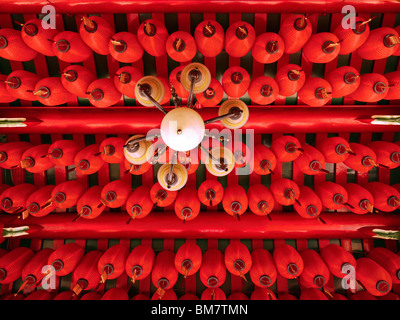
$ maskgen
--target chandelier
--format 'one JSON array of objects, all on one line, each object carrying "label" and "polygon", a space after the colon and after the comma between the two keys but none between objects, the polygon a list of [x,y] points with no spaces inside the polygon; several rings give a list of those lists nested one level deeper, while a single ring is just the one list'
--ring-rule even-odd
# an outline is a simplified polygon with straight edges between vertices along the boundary
[{"label": "chandelier", "polygon": [[[129,138],[124,146],[124,154],[128,162],[134,165],[140,165],[146,162],[156,163],[160,156],[168,150],[172,153],[172,158],[166,163],[162,164],[157,173],[157,180],[165,190],[176,191],[184,187],[188,178],[188,170],[182,163],[177,161],[180,153],[190,161],[189,154],[200,151],[204,156],[206,169],[215,176],[224,176],[230,173],[235,166],[234,155],[231,150],[222,145],[229,139],[223,135],[217,135],[207,132],[206,125],[219,121],[226,129],[239,129],[245,125],[249,116],[249,111],[247,105],[239,99],[228,99],[221,104],[218,110],[218,116],[205,121],[195,109],[193,102],[194,95],[205,92],[209,87],[211,80],[211,74],[207,67],[203,64],[195,62],[189,64],[183,68],[180,80],[183,88],[188,91],[187,105],[183,107],[182,102],[176,93],[171,82],[170,89],[175,108],[168,111],[160,104],[165,95],[165,88],[161,80],[153,76],[145,76],[140,79],[135,86],[135,95],[140,104],[144,106],[154,106],[165,115],[156,133],[146,135],[142,134],[135,135]],[[205,147],[202,143],[207,139],[213,139],[217,143]],[[154,148],[153,141],[158,140],[162,141],[160,148]]]}]

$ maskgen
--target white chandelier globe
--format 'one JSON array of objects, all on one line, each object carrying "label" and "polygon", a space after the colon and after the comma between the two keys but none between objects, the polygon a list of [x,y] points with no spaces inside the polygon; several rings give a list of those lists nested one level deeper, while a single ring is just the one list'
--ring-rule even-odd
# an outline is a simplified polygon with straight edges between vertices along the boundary
[{"label": "white chandelier globe", "polygon": [[203,140],[205,133],[205,128],[204,121],[197,111],[186,107],[180,107],[170,110],[164,117],[161,123],[160,133],[163,140],[168,147],[176,151],[188,151],[197,147]]}]

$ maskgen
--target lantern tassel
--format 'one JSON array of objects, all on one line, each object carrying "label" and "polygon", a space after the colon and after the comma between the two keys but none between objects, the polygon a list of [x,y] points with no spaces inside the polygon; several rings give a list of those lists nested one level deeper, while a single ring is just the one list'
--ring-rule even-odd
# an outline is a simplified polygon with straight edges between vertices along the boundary
[{"label": "lantern tassel", "polygon": [[158,300],[161,300],[165,293],[165,290],[159,287],[158,286],[156,293],[159,295]]},{"label": "lantern tassel", "polygon": [[332,293],[323,287],[324,288],[322,288],[324,293],[331,299],[333,299],[333,297]]},{"label": "lantern tassel", "polygon": [[353,208],[355,207],[350,204],[346,202],[345,204],[344,202],[344,205],[352,209],[355,209]]},{"label": "lantern tassel", "polygon": [[45,209],[49,207],[53,204],[52,198],[50,198],[50,200],[49,198],[43,206],[41,206],[41,209]]},{"label": "lantern tassel", "polygon": [[346,152],[351,155],[355,156],[357,154],[354,152],[350,149],[346,149]]},{"label": "lantern tassel", "polygon": [[317,218],[317,219],[320,223],[325,224],[327,223],[322,219],[323,218],[317,217]]},{"label": "lantern tassel", "polygon": [[81,218],[83,213],[84,212],[80,211],[77,216],[77,218],[76,216],[72,222],[75,222]]},{"label": "lantern tassel", "polygon": [[13,295],[16,296],[17,296],[19,292],[21,292],[26,286],[28,282],[28,280],[25,280],[21,285],[17,292]]}]

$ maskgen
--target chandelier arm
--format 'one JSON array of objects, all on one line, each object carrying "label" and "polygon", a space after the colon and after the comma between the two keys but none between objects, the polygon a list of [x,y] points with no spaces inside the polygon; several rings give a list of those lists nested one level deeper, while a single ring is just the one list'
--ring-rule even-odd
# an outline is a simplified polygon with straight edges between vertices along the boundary
[{"label": "chandelier arm", "polygon": [[[187,107],[190,108],[192,108],[193,99],[194,93],[193,95],[194,89],[194,85],[196,78],[196,76],[195,75],[191,75],[191,80],[189,92],[187,103]],[[197,68],[194,70],[198,71]]]},{"label": "chandelier arm", "polygon": [[153,104],[156,108],[162,112],[162,113],[167,114],[167,111],[151,96],[142,85],[139,84],[139,89]]},{"label": "chandelier arm", "polygon": [[127,142],[123,147],[125,148],[129,145],[133,145],[142,141],[148,140],[146,141],[152,141],[156,138],[162,137],[161,136],[161,134],[152,134],[154,135],[145,136],[134,139]]},{"label": "chandelier arm", "polygon": [[175,108],[180,107],[182,106],[182,102],[181,101],[176,93],[172,83],[170,83],[170,90],[172,97]]},{"label": "chandelier arm", "polygon": [[218,160],[205,148],[200,144],[199,146],[201,150],[205,155],[210,157],[215,163],[219,163],[222,168],[226,168],[226,165],[223,160],[223,156],[220,160]]},{"label": "chandelier arm", "polygon": [[169,172],[168,171],[167,182],[167,183],[169,187],[172,183],[174,167],[175,165],[178,153],[178,151],[175,151],[173,155]]},{"label": "chandelier arm", "polygon": [[207,138],[211,138],[217,140],[219,140],[221,143],[225,141],[228,142],[229,142],[229,138],[225,137],[222,133],[220,136],[217,136],[211,133],[206,133],[203,135]]},{"label": "chandelier arm", "polygon": [[244,111],[240,110],[236,112],[232,112],[232,111],[224,115],[218,116],[204,121],[204,123],[205,125],[222,120],[228,118],[234,117],[238,115]]},{"label": "chandelier arm", "polygon": [[165,144],[164,144],[159,152],[157,148],[157,150],[154,154],[152,158],[152,163],[155,164],[160,157],[165,153],[168,148],[169,147]]}]

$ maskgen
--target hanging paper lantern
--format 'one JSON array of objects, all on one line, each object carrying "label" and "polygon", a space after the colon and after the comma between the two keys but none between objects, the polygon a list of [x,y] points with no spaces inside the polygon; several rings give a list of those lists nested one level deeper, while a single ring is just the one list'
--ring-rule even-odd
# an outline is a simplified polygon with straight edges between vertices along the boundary
[{"label": "hanging paper lantern", "polygon": [[229,26],[226,32],[224,42],[224,46],[226,51],[229,56],[236,57],[242,57],[246,55],[252,48],[256,38],[255,28],[250,24],[244,21],[237,21]]},{"label": "hanging paper lantern", "polygon": [[215,301],[222,300],[227,300],[226,297],[226,296],[223,290],[219,288],[207,288],[202,292],[200,300],[217,300]]},{"label": "hanging paper lantern", "polygon": [[320,199],[316,193],[309,187],[305,186],[299,187],[300,192],[300,196],[298,199],[298,203],[294,202],[293,206],[295,210],[302,218],[309,219],[314,219],[314,218],[318,219],[322,223],[326,223],[319,216],[322,210],[322,203]]},{"label": "hanging paper lantern", "polygon": [[169,82],[172,86],[174,88],[175,92],[179,97],[184,98],[188,98],[189,92],[182,86],[181,81],[181,73],[185,66],[184,65],[180,65],[172,70],[169,77]]},{"label": "hanging paper lantern", "polygon": [[91,83],[96,79],[95,75],[86,68],[82,66],[78,65],[70,65],[64,69],[61,75],[61,82],[65,89],[75,96],[83,98],[88,98],[88,88]]},{"label": "hanging paper lantern", "polygon": [[38,189],[38,187],[32,184],[28,183],[23,183],[9,188],[2,192],[0,196],[0,205],[2,210],[8,213],[13,214],[18,212],[22,212],[26,207],[26,200],[32,193]]},{"label": "hanging paper lantern", "polygon": [[8,28],[2,28],[0,31],[0,57],[1,57],[7,60],[16,61],[28,61],[33,60],[37,56],[38,52],[26,45],[21,36],[20,31]]},{"label": "hanging paper lantern", "polygon": [[330,275],[329,269],[318,253],[312,249],[307,249],[300,252],[300,254],[304,263],[304,268],[302,273],[300,277],[300,284],[307,288],[321,288],[325,286],[329,279]]},{"label": "hanging paper lantern", "polygon": [[312,33],[312,25],[304,15],[295,14],[291,14],[283,21],[281,25],[279,30],[279,34],[284,41],[285,51],[286,54],[291,54],[296,53],[301,50],[306,43],[309,39]]},{"label": "hanging paper lantern", "polygon": [[400,71],[392,71],[394,72],[385,73],[384,75],[386,79],[387,79],[389,84],[388,87],[388,92],[386,96],[385,95],[385,100],[395,100],[400,99],[400,89],[399,91],[400,85]]},{"label": "hanging paper lantern", "polygon": [[49,106],[58,106],[66,103],[74,96],[70,92],[66,90],[62,83],[60,78],[56,77],[47,77],[38,81],[35,86],[33,93],[37,98],[38,101],[43,104]]},{"label": "hanging paper lantern", "polygon": [[345,295],[339,294],[333,294],[332,296],[332,300],[350,300],[344,296]]},{"label": "hanging paper lantern", "polygon": [[77,217],[73,221],[77,221],[81,217],[87,219],[94,219],[98,217],[106,208],[105,204],[101,200],[101,194],[102,188],[99,186],[91,186],[79,199],[77,203],[76,210],[78,213]]},{"label": "hanging paper lantern", "polygon": [[8,76],[6,75],[0,75],[0,103],[9,103],[14,101],[18,99],[17,98],[9,93],[7,89],[8,85],[6,84]]},{"label": "hanging paper lantern", "polygon": [[141,175],[148,171],[152,166],[152,164],[148,162],[146,162],[142,164],[133,164],[129,162],[129,161],[125,159],[124,162],[126,170],[124,173],[125,174],[129,173],[135,175]]},{"label": "hanging paper lantern", "polygon": [[56,166],[69,166],[74,164],[74,159],[76,155],[82,148],[76,141],[72,140],[57,140],[52,143],[48,149],[46,157]]},{"label": "hanging paper lantern", "polygon": [[223,198],[224,192],[223,186],[221,184],[218,180],[206,180],[201,183],[201,184],[198,189],[198,197],[201,202],[202,203],[207,206],[213,206],[217,205],[221,202]]},{"label": "hanging paper lantern", "polygon": [[391,292],[390,292],[385,295],[377,298],[379,299],[377,300],[400,300],[400,298],[398,294]]},{"label": "hanging paper lantern", "polygon": [[169,290],[165,290],[164,295],[163,293],[162,298],[156,291],[153,295],[151,299],[152,300],[177,300],[177,296],[173,289],[167,289]]},{"label": "hanging paper lantern", "polygon": [[176,270],[185,277],[193,275],[199,270],[202,263],[202,252],[200,247],[195,243],[191,242],[187,242],[181,246],[176,253],[174,262]]},{"label": "hanging paper lantern", "polygon": [[152,146],[152,142],[145,139],[140,141],[136,143],[131,143],[131,141],[137,139],[146,137],[143,135],[134,135],[127,140],[124,149],[124,156],[130,163],[135,164],[142,164],[149,161],[154,154],[154,151]]},{"label": "hanging paper lantern", "polygon": [[225,188],[222,203],[224,210],[230,215],[234,217],[239,220],[241,215],[247,210],[248,206],[248,200],[246,190],[240,185],[230,185]]},{"label": "hanging paper lantern", "polygon": [[367,257],[375,261],[389,273],[391,277],[393,284],[400,284],[400,256],[388,249],[383,247],[375,247],[368,253]]},{"label": "hanging paper lantern", "polygon": [[174,204],[174,209],[176,216],[184,222],[193,220],[197,217],[200,211],[201,201],[198,199],[197,190],[194,188],[187,187],[179,190],[176,200]]},{"label": "hanging paper lantern", "polygon": [[3,300],[23,300],[25,299],[25,295],[21,294],[18,294],[16,295],[12,293],[13,294],[10,294],[2,299]]},{"label": "hanging paper lantern", "polygon": [[224,257],[225,265],[229,272],[233,275],[239,276],[246,281],[247,281],[245,274],[249,272],[252,266],[252,257],[248,249],[244,244],[239,241],[233,241],[227,246],[225,250]]},{"label": "hanging paper lantern", "polygon": [[133,63],[138,61],[142,58],[144,51],[138,40],[137,36],[132,33],[123,31],[125,32],[120,32],[113,35],[111,37],[108,44],[109,52],[114,59],[120,62],[125,63]]},{"label": "hanging paper lantern", "polygon": [[124,273],[126,261],[129,254],[129,248],[122,244],[117,244],[108,248],[101,256],[98,261],[97,269],[99,274],[101,275],[101,282],[103,283],[109,279],[111,280],[116,279]]},{"label": "hanging paper lantern", "polygon": [[151,278],[153,284],[157,289],[157,293],[161,299],[165,292],[165,291],[173,288],[176,283],[178,276],[178,272],[175,267],[174,261],[175,257],[175,253],[171,251],[167,250],[163,250],[156,256],[153,267],[152,271]]},{"label": "hanging paper lantern", "polygon": [[96,16],[91,16],[89,17],[83,16],[82,21],[79,28],[79,33],[82,39],[85,43],[90,48],[97,53],[103,55],[107,55],[110,53],[108,45],[109,41],[111,37],[114,33],[114,31],[110,24],[103,18]]},{"label": "hanging paper lantern", "polygon": [[30,19],[23,25],[21,31],[21,35],[22,39],[27,46],[36,51],[46,56],[55,56],[52,45],[52,41],[59,31],[56,29],[50,28],[46,29],[42,27],[43,20],[39,19]]},{"label": "hanging paper lantern", "polygon": [[370,60],[377,60],[386,58],[390,56],[398,50],[400,41],[399,40],[399,34],[395,29],[387,27],[381,27],[370,31],[369,35],[367,39],[357,50],[358,55],[363,59]]},{"label": "hanging paper lantern", "polygon": [[230,294],[227,300],[239,301],[240,300],[249,300],[249,297],[245,294],[241,292],[234,292]]},{"label": "hanging paper lantern", "polygon": [[[56,187],[53,185],[47,185],[42,187],[35,191],[27,198],[25,207],[26,207],[27,214],[36,217],[42,217],[47,215],[55,209],[55,204],[53,203],[51,195],[53,190]],[[24,214],[22,214],[22,218],[24,218]]]},{"label": "hanging paper lantern", "polygon": [[309,175],[316,175],[322,173],[329,173],[329,171],[325,169],[325,159],[322,153],[316,148],[310,145],[305,144],[303,147],[304,152],[296,159],[293,162],[302,173]]},{"label": "hanging paper lantern", "polygon": [[69,290],[70,291],[64,291],[57,294],[53,299],[54,300],[74,300],[74,292]]},{"label": "hanging paper lantern", "polygon": [[304,46],[302,51],[304,58],[313,63],[327,63],[335,59],[339,54],[340,49],[340,45],[339,38],[335,34],[327,32],[321,32],[312,35]]},{"label": "hanging paper lantern", "polygon": [[278,300],[298,300],[294,295],[287,293],[282,294],[278,295]]},{"label": "hanging paper lantern", "polygon": [[321,140],[317,142],[316,147],[323,155],[327,163],[340,163],[346,160],[349,156],[349,154],[355,153],[351,149],[348,141],[341,137],[330,137]]},{"label": "hanging paper lantern", "polygon": [[274,79],[278,83],[279,91],[279,95],[288,97],[293,95],[301,89],[304,84],[306,79],[304,70],[301,69],[301,67],[295,64],[288,64],[284,66],[277,70]]},{"label": "hanging paper lantern", "polygon": [[10,169],[20,165],[21,158],[24,152],[33,146],[31,143],[22,141],[16,141],[14,142],[10,142],[0,145],[0,167],[6,169]]},{"label": "hanging paper lantern", "polygon": [[126,260],[125,267],[126,274],[131,278],[134,284],[136,280],[141,280],[147,277],[152,272],[153,264],[155,259],[155,255],[154,250],[150,246],[142,244],[135,247],[131,252]]},{"label": "hanging paper lantern", "polygon": [[166,207],[174,203],[175,199],[177,198],[178,192],[176,191],[172,191],[164,189],[157,181],[151,188],[150,191],[150,197],[152,201],[156,206],[161,207]]},{"label": "hanging paper lantern", "polygon": [[250,299],[251,300],[278,300],[273,292],[273,291],[267,288],[256,287],[252,293]]},{"label": "hanging paper lantern", "polygon": [[221,25],[217,21],[213,20],[206,20],[198,24],[195,30],[194,36],[196,43],[198,49],[201,54],[206,57],[215,57],[222,51],[224,44],[224,31]]},{"label": "hanging paper lantern", "polygon": [[140,294],[136,294],[138,295],[133,296],[131,300],[149,300],[149,297],[147,295],[139,293]]},{"label": "hanging paper lantern", "polygon": [[368,73],[360,75],[360,84],[356,90],[348,96],[351,98],[358,101],[365,102],[376,102],[380,100],[385,98],[389,91],[388,88],[389,83],[387,79],[383,75],[376,73]]},{"label": "hanging paper lantern", "polygon": [[32,173],[36,173],[43,172],[51,168],[55,165],[46,155],[47,155],[50,144],[41,144],[32,147],[28,149],[22,154],[21,159],[20,166],[27,171]]},{"label": "hanging paper lantern", "polygon": [[67,31],[62,31],[57,34],[53,39],[53,51],[58,58],[64,62],[73,63],[83,62],[91,57],[93,53],[91,49],[85,44],[80,36],[77,32]]},{"label": "hanging paper lantern", "polygon": [[275,264],[277,270],[280,275],[287,279],[293,279],[299,277],[302,273],[304,268],[304,264],[303,260],[301,256],[292,246],[285,244],[280,245],[276,246],[273,252],[273,257]]},{"label": "hanging paper lantern", "polygon": [[185,293],[185,294],[181,296],[178,300],[199,300],[199,299],[195,294],[189,293]]},{"label": "hanging paper lantern", "polygon": [[218,105],[221,101],[223,97],[224,93],[223,87],[219,81],[215,79],[211,79],[211,81],[209,87],[204,91],[195,95],[198,103],[203,107],[210,107]]},{"label": "hanging paper lantern", "polygon": [[374,199],[374,207],[381,211],[386,212],[391,212],[397,209],[400,205],[400,192],[396,190],[396,188],[381,182],[370,182],[363,185],[363,187],[367,189],[372,195]]},{"label": "hanging paper lantern", "polygon": [[249,74],[246,69],[239,66],[234,66],[228,68],[223,74],[221,82],[224,90],[227,95],[232,98],[239,98],[243,96],[247,91],[250,85],[251,80]]},{"label": "hanging paper lantern", "polygon": [[252,55],[255,60],[260,63],[264,64],[268,64],[273,63],[279,60],[283,56],[284,52],[284,41],[278,34],[271,32],[266,32],[257,36],[251,50]]},{"label": "hanging paper lantern", "polygon": [[114,84],[113,80],[107,78],[102,79],[96,79],[88,86],[87,91],[88,97],[91,104],[99,108],[104,108],[112,106],[118,103],[122,99],[122,95],[120,91],[118,91]]},{"label": "hanging paper lantern", "polygon": [[226,268],[224,262],[224,257],[223,253],[216,249],[209,249],[203,254],[202,263],[199,272],[201,282],[208,288],[217,288],[221,286],[225,282],[226,278]]},{"label": "hanging paper lantern", "polygon": [[276,157],[272,151],[266,146],[261,144],[259,144],[254,146],[254,160],[253,165],[254,165],[253,169],[257,174],[262,175],[267,175],[271,173],[275,170],[277,161]]},{"label": "hanging paper lantern", "polygon": [[102,256],[102,252],[98,250],[93,250],[85,254],[72,273],[72,277],[71,282],[75,285],[73,289],[74,293],[78,296],[82,290],[90,290],[95,288],[98,284],[101,278],[98,269],[98,262],[101,256]]},{"label": "hanging paper lantern", "polygon": [[280,178],[272,181],[270,186],[270,190],[274,197],[275,201],[282,205],[288,206],[298,202],[298,198],[300,197],[300,190],[297,184],[292,180],[284,178]]},{"label": "hanging paper lantern", "polygon": [[56,185],[52,192],[51,197],[54,204],[57,208],[64,209],[70,208],[76,205],[78,200],[79,200],[86,190],[86,187],[80,182],[76,180],[69,180]]},{"label": "hanging paper lantern", "polygon": [[354,213],[359,214],[365,214],[369,212],[371,213],[375,212],[374,207],[375,202],[373,197],[371,193],[366,189],[358,184],[352,183],[348,183],[343,185],[347,192],[348,196],[349,210]]},{"label": "hanging paper lantern", "polygon": [[97,293],[92,291],[92,292],[85,293],[79,300],[100,300],[101,298],[101,296]]},{"label": "hanging paper lantern", "polygon": [[299,301],[300,300],[329,300],[324,293],[320,290],[316,288],[308,288],[301,290]]},{"label": "hanging paper lantern", "polygon": [[[183,151],[178,152],[178,157],[177,155],[178,163],[179,163],[183,165],[187,171],[188,175],[192,174],[196,172],[200,162],[198,150],[199,149],[195,148],[188,152],[181,152]],[[172,157],[173,155],[171,151]]]},{"label": "hanging paper lantern", "polygon": [[267,187],[261,184],[255,184],[248,187],[247,193],[249,204],[249,208],[254,214],[262,216],[266,216],[270,217],[269,215],[274,208],[275,202],[273,195]]},{"label": "hanging paper lantern", "polygon": [[37,290],[39,291],[34,291],[27,296],[24,300],[52,300],[54,296],[54,293],[44,290]]},{"label": "hanging paper lantern", "polygon": [[90,144],[79,151],[76,155],[74,159],[74,164],[76,169],[80,174],[85,175],[89,175],[99,171],[105,163],[98,153],[99,148],[99,144]]},{"label": "hanging paper lantern", "polygon": [[303,150],[300,143],[298,139],[292,136],[288,135],[284,135],[273,140],[271,144],[271,149],[277,160],[281,162],[289,162],[293,161],[300,155]]},{"label": "hanging paper lantern", "polygon": [[323,206],[331,210],[337,210],[341,209],[345,206],[349,206],[348,203],[348,194],[345,188],[339,184],[329,181],[324,181],[316,184],[314,190],[315,192],[321,200]]},{"label": "hanging paper lantern", "polygon": [[122,180],[115,180],[108,183],[102,188],[101,193],[101,197],[100,201],[106,206],[110,208],[119,208],[125,204],[132,191],[132,187],[129,183]]},{"label": "hanging paper lantern", "polygon": [[397,168],[400,164],[400,146],[394,143],[383,141],[373,141],[366,146],[373,150],[376,155],[376,161],[380,166],[385,166],[390,169]]},{"label": "hanging paper lantern", "polygon": [[157,57],[162,56],[166,53],[166,49],[165,45],[168,37],[168,32],[164,24],[157,20],[153,19],[148,19],[141,23],[139,27],[137,32],[137,36],[138,40],[145,51],[151,55]]},{"label": "hanging paper lantern", "polygon": [[330,72],[326,77],[326,79],[330,84],[332,88],[332,98],[337,98],[346,96],[352,94],[359,87],[361,80],[359,71],[353,67],[349,66],[344,66],[336,69]]},{"label": "hanging paper lantern", "polygon": [[322,106],[328,103],[331,98],[332,88],[329,82],[324,79],[315,77],[311,77],[306,79],[305,83],[302,87],[298,92],[298,96],[301,102],[310,106]]},{"label": "hanging paper lantern", "polygon": [[272,286],[276,282],[277,276],[277,272],[273,258],[269,251],[265,249],[254,249],[251,254],[252,262],[252,266],[250,270],[250,276],[252,281],[257,287],[261,287],[263,288]]},{"label": "hanging paper lantern", "polygon": [[379,165],[377,162],[377,157],[374,151],[370,148],[364,145],[357,143],[349,143],[351,149],[353,153],[351,153],[343,163],[350,168],[356,171],[361,172],[366,172],[370,170],[375,166]]},{"label": "hanging paper lantern", "polygon": [[388,271],[387,271],[376,262],[369,258],[364,257],[357,259],[356,278],[368,292],[374,296],[382,296],[386,294],[391,291],[392,287],[392,279]]},{"label": "hanging paper lantern", "polygon": [[17,70],[10,73],[7,77],[6,84],[7,84],[6,88],[9,94],[18,99],[26,100],[30,101],[34,101],[38,99],[33,93],[35,89],[36,84],[41,78],[37,75],[31,72],[23,70]]},{"label": "hanging paper lantern", "polygon": [[118,69],[114,76],[114,84],[117,90],[124,95],[130,98],[135,99],[135,87],[138,81],[143,78],[144,74],[136,68],[131,66],[125,66],[119,69]]},{"label": "hanging paper lantern", "polygon": [[142,185],[136,188],[130,195],[127,199],[126,204],[126,210],[130,217],[131,218],[126,222],[129,223],[134,219],[143,219],[153,210],[154,204],[150,196],[150,188]]},{"label": "hanging paper lantern", "polygon": [[195,56],[197,52],[197,47],[196,42],[194,38],[190,33],[183,31],[176,31],[169,36],[165,44],[167,53],[170,58],[175,61],[180,62],[188,62],[192,60]]},{"label": "hanging paper lantern", "polygon": [[84,248],[83,248],[75,243],[69,243],[61,246],[52,252],[49,257],[47,264],[52,265],[56,272],[56,276],[64,276],[72,272],[76,267],[81,260],[84,254]]},{"label": "hanging paper lantern", "polygon": [[1,257],[0,258],[0,284],[8,284],[13,282],[19,278],[22,274],[22,270],[27,263],[35,255],[32,249],[24,247],[18,247],[13,249]]},{"label": "hanging paper lantern", "polygon": [[333,32],[337,36],[340,41],[340,48],[339,55],[346,55],[351,53],[355,51],[362,45],[363,45],[368,38],[370,33],[370,28],[368,23],[371,19],[366,21],[362,18],[358,17],[354,17],[355,19],[355,25],[350,28],[343,28],[342,24],[338,25]]},{"label": "hanging paper lantern", "polygon": [[251,100],[257,104],[262,105],[266,105],[270,104],[275,101],[275,100],[279,94],[279,86],[275,80],[268,76],[259,76],[251,81],[248,91],[248,94]]},{"label": "hanging paper lantern", "polygon": [[125,144],[125,140],[121,138],[115,137],[110,137],[105,139],[100,143],[99,148],[99,152],[101,152],[101,157],[105,162],[110,163],[120,163],[124,162],[125,158],[124,156],[123,147]]},{"label": "hanging paper lantern", "polygon": [[369,293],[368,291],[364,290],[363,291],[359,291],[349,296],[350,300],[378,300],[377,297]]}]

